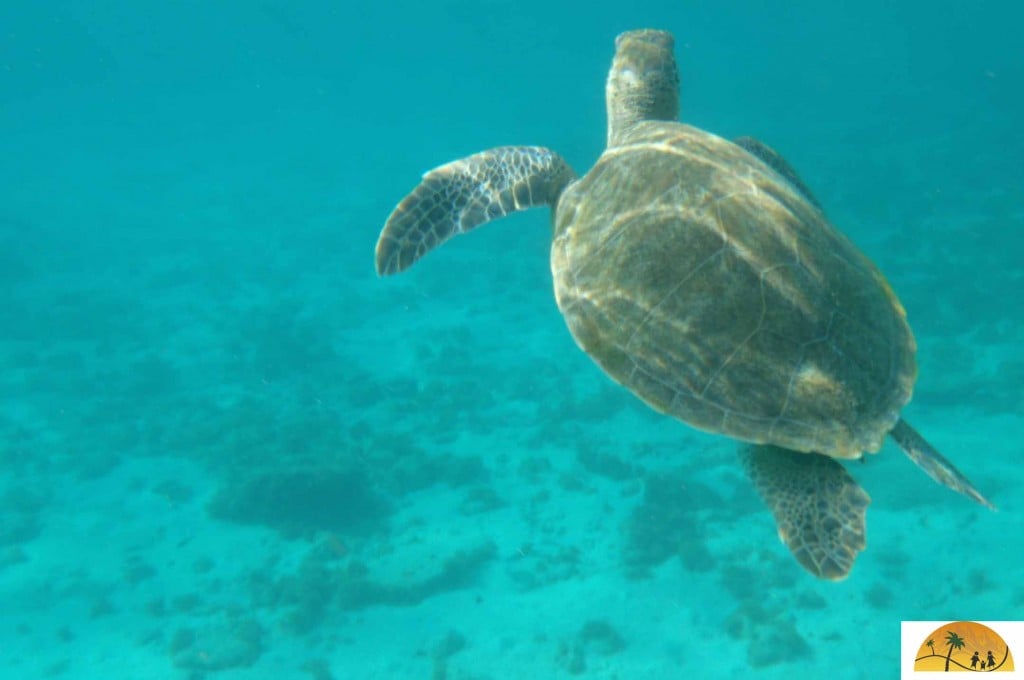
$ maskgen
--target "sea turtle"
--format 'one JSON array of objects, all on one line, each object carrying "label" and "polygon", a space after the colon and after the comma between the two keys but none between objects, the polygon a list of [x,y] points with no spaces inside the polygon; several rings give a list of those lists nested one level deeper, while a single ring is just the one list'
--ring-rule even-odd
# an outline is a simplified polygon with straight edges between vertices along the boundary
[{"label": "sea turtle", "polygon": [[671,34],[657,30],[637,30],[619,34],[606,88],[608,146],[591,170],[580,179],[560,155],[543,147],[498,147],[434,168],[392,212],[375,247],[378,274],[397,274],[449,238],[516,210],[551,205],[554,231],[550,260],[557,303],[576,342],[608,375],[655,409],[701,429],[742,440],[741,461],[777,522],[780,537],[804,567],[820,578],[843,579],[865,544],[865,515],[869,497],[836,459],[859,459],[864,452],[877,452],[888,434],[931,478],[991,508],[972,484],[900,417],[916,379],[915,343],[902,306],[880,272],[827,218],[799,177],[778,153],[751,137],[730,141],[677,121],[679,81]]}]

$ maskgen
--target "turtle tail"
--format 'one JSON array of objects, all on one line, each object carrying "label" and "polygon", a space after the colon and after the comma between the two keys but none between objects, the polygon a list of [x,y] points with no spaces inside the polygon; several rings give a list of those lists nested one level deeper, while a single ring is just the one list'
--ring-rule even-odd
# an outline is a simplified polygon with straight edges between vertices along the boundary
[{"label": "turtle tail", "polygon": [[512,212],[546,204],[554,207],[562,191],[577,175],[559,154],[542,147],[513,146],[494,148],[441,166],[425,174],[420,184],[398,204],[384,226],[376,246],[376,270],[379,275],[391,275],[405,270],[428,252],[450,238]]},{"label": "turtle tail", "polygon": [[970,481],[948,460],[933,447],[913,428],[905,421],[900,419],[891,431],[890,435],[910,459],[927,473],[935,481],[953,490],[990,509],[995,509],[994,505],[976,489]]}]

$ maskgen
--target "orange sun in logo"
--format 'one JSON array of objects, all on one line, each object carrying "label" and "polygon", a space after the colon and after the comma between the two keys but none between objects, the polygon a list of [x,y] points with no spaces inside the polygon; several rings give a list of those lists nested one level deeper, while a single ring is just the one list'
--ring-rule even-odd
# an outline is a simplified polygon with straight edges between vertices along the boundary
[{"label": "orange sun in logo", "polygon": [[914,666],[915,671],[977,672],[1014,671],[1013,659],[1008,646],[998,633],[986,626],[975,622],[959,621],[940,626],[927,637],[918,650]]}]

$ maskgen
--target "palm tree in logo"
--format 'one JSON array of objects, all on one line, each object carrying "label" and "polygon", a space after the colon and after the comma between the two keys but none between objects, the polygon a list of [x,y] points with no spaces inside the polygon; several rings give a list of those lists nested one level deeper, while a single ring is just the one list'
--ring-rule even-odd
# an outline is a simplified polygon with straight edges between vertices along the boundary
[{"label": "palm tree in logo", "polygon": [[930,648],[932,654],[935,654],[934,645],[934,641],[933,639],[929,639],[925,644]]},{"label": "palm tree in logo", "polygon": [[947,636],[945,642],[949,647],[949,651],[946,658],[945,671],[948,672],[949,668],[951,655],[954,649],[958,650],[963,648],[965,644],[963,639],[953,631],[947,631]]}]

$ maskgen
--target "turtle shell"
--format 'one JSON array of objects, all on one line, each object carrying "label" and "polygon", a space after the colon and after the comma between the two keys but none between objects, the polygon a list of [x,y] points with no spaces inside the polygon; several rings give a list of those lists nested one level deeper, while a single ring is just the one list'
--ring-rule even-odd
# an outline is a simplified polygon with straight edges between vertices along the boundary
[{"label": "turtle shell", "polygon": [[653,407],[693,426],[748,441],[850,459],[878,449],[910,397],[916,375],[915,344],[902,307],[880,272],[793,184],[745,150],[715,135],[678,123],[647,121],[634,126],[615,147],[607,149],[590,172],[565,190],[557,206],[551,259],[556,299],[576,342],[613,378]]}]

